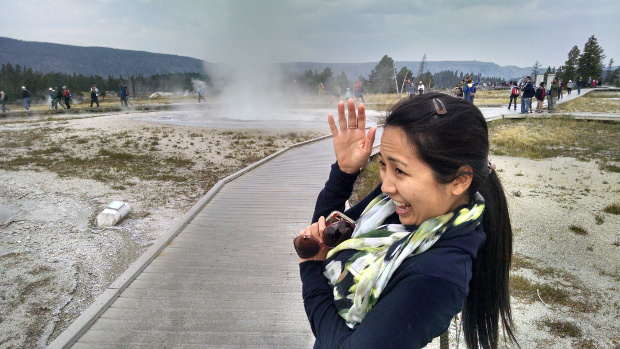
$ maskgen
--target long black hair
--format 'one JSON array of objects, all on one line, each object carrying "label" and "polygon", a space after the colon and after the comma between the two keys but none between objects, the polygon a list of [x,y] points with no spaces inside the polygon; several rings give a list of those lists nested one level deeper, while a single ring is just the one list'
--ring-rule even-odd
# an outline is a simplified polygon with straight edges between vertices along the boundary
[{"label": "long black hair", "polygon": [[432,168],[438,183],[449,183],[463,173],[458,171],[464,166],[471,167],[473,178],[469,190],[470,198],[477,191],[485,198],[485,209],[482,222],[486,236],[486,240],[473,263],[472,278],[470,282],[470,290],[462,311],[465,340],[469,348],[496,348],[499,340],[499,320],[500,316],[504,330],[512,341],[516,344],[511,313],[509,291],[509,274],[512,252],[512,231],[505,194],[499,178],[494,170],[490,168],[488,157],[489,145],[487,124],[479,109],[466,100],[439,93],[426,93],[410,99],[403,100],[394,106],[386,120],[385,127],[399,127],[404,131],[419,158]]}]

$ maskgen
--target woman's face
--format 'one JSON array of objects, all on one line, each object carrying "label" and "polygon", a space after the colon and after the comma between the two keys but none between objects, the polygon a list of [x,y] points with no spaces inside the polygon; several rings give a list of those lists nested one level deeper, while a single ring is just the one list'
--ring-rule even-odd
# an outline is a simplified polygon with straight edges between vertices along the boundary
[{"label": "woman's face", "polygon": [[452,211],[460,205],[468,203],[466,194],[454,195],[452,184],[442,184],[436,181],[434,174],[430,167],[419,159],[412,146],[406,138],[404,131],[398,127],[389,127],[384,130],[381,141],[380,160],[381,165],[382,191],[387,194],[396,204],[396,212],[399,216],[401,223],[407,225],[419,225],[429,219]]}]

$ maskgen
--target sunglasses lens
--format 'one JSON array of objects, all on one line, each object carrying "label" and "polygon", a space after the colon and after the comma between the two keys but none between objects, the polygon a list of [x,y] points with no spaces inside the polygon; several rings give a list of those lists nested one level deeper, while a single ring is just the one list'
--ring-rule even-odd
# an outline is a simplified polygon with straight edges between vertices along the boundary
[{"label": "sunglasses lens", "polygon": [[352,225],[348,222],[344,220],[339,221],[335,222],[326,227],[323,234],[324,238],[324,242],[326,246],[331,247],[335,247],[342,242],[350,238],[354,229]]},{"label": "sunglasses lens", "polygon": [[309,258],[314,256],[320,251],[320,246],[318,242],[314,237],[306,235],[300,235],[295,238],[293,242],[294,242],[294,246],[297,253],[300,258]]}]

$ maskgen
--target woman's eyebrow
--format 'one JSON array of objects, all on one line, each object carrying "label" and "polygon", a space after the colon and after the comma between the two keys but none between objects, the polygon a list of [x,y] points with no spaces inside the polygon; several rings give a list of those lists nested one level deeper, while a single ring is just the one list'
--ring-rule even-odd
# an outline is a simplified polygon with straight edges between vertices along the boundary
[{"label": "woman's eyebrow", "polygon": [[[404,162],[400,160],[390,156],[388,156],[387,159],[388,160],[399,164],[405,167],[409,166]],[[383,156],[380,152],[379,152],[378,154],[381,159],[385,158]]]}]

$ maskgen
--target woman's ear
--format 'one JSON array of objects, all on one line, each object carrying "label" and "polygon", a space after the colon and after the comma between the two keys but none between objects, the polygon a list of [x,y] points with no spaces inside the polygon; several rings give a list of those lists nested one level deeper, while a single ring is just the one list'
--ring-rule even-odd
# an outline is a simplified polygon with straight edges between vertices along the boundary
[{"label": "woman's ear", "polygon": [[458,169],[456,178],[450,183],[452,195],[459,196],[468,190],[473,180],[473,169],[469,166],[462,166]]}]

